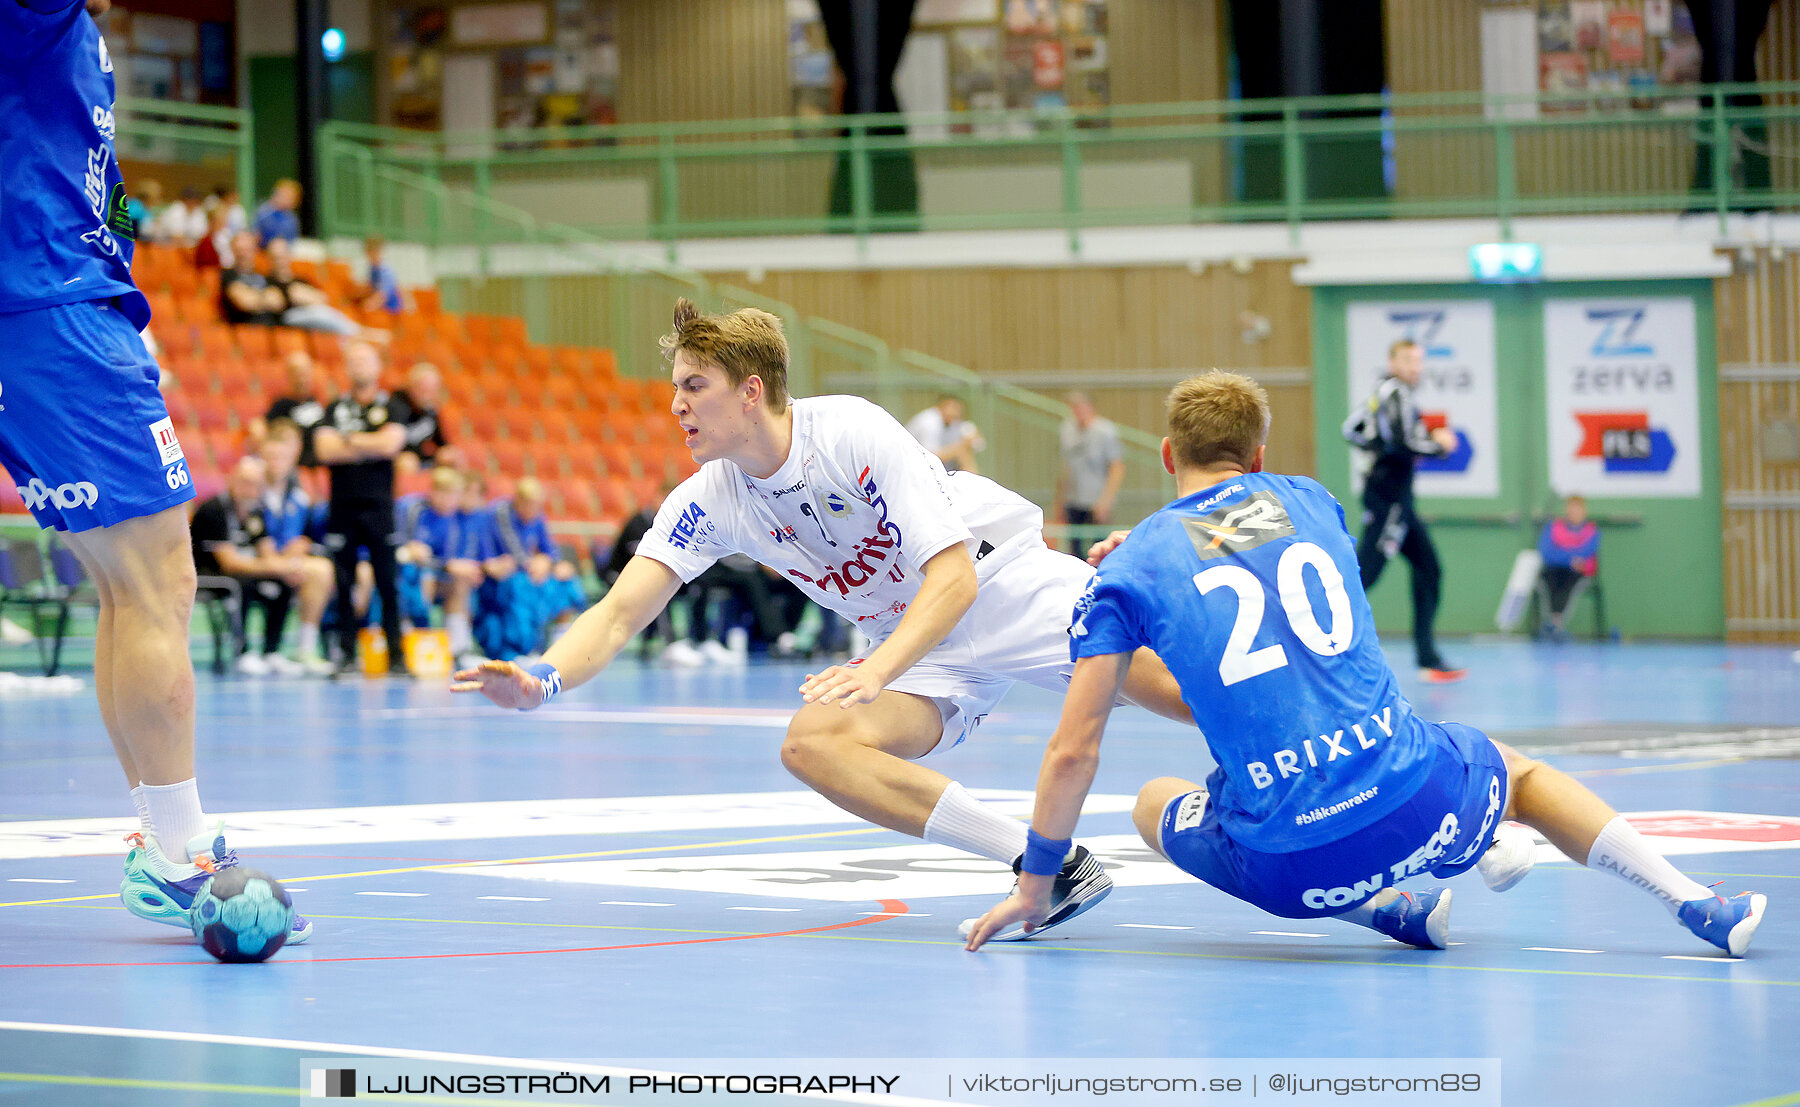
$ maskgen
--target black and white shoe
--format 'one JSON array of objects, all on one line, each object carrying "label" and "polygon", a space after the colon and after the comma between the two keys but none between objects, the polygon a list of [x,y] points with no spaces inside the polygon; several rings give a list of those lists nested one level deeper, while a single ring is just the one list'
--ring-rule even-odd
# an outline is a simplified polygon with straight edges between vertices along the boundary
[{"label": "black and white shoe", "polygon": [[[1111,892],[1113,884],[1100,863],[1085,846],[1076,846],[1073,855],[1066,861],[1053,886],[1051,912],[1028,934],[1020,924],[991,937],[989,941],[1013,941],[1035,939],[1048,930],[1081,914],[1096,905]],[[979,918],[963,920],[958,934],[966,939]],[[1020,860],[1014,860],[1013,868],[1016,877],[1020,871]]]}]

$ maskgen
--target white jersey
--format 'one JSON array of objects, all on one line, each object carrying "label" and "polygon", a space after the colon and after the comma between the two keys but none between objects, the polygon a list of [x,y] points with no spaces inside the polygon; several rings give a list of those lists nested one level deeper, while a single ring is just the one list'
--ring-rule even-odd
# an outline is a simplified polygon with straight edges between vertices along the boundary
[{"label": "white jersey", "polygon": [[1041,509],[991,480],[967,473],[952,474],[881,407],[855,396],[822,396],[794,401],[791,453],[780,469],[766,480],[752,477],[730,460],[713,460],[671,492],[636,552],[665,564],[688,582],[729,553],[743,553],[785,575],[817,602],[855,621],[876,641],[885,639],[918,592],[924,562],[957,542],[966,546],[982,580],[1023,550],[1043,546]]}]

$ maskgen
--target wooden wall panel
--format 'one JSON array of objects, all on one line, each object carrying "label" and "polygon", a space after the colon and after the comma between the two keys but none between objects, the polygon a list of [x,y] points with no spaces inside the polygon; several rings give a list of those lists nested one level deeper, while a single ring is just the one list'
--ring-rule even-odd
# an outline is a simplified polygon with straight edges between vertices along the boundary
[{"label": "wooden wall panel", "polygon": [[1113,104],[1137,104],[1221,100],[1227,96],[1228,45],[1225,0],[1111,0],[1108,9],[1108,55],[1110,84]]},{"label": "wooden wall panel", "polygon": [[[742,272],[713,275],[793,305],[804,315],[823,317],[874,334],[895,349],[912,348],[1054,397],[1075,387],[1087,390],[1105,416],[1154,434],[1162,428],[1162,398],[1179,378],[1217,366],[1260,377],[1270,389],[1276,420],[1270,443],[1271,465],[1292,472],[1313,472],[1310,291],[1292,283],[1289,263],[1263,262],[1244,275],[1220,265],[1195,274],[1185,267],[889,270],[850,272],[794,271],[769,273],[754,286]],[[1267,340],[1245,343],[1240,336],[1245,312],[1267,317],[1272,327]]]},{"label": "wooden wall panel", "polygon": [[1720,466],[1725,508],[1723,526],[1727,627],[1733,639],[1800,641],[1800,260],[1792,255],[1773,257],[1764,249],[1749,264],[1739,261],[1734,274],[1715,283],[1720,379]]}]

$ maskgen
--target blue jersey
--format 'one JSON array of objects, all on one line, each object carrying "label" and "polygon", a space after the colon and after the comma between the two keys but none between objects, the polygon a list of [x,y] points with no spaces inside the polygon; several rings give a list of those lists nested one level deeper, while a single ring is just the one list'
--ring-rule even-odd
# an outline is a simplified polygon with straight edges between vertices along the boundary
[{"label": "blue jersey", "polygon": [[446,514],[438,513],[425,493],[402,498],[399,506],[400,518],[399,535],[402,541],[416,541],[425,544],[431,551],[433,557],[440,562],[469,556],[466,551],[468,544],[463,535],[465,513],[459,510]]},{"label": "blue jersey", "polygon": [[546,517],[541,515],[528,523],[520,519],[510,501],[502,499],[490,506],[492,527],[499,546],[498,553],[509,554],[517,561],[523,562],[527,557],[541,553],[556,556],[556,547],[551,540]]},{"label": "blue jersey", "polygon": [[314,514],[314,507],[311,497],[301,486],[297,478],[290,476],[285,487],[280,489],[271,488],[264,492],[261,509],[267,535],[273,539],[278,550],[300,536],[310,537]]},{"label": "blue jersey", "polygon": [[466,510],[461,513],[461,551],[456,557],[483,562],[507,552],[502,548],[494,526],[494,511],[490,508],[472,510]]},{"label": "blue jersey", "polygon": [[81,301],[120,298],[119,310],[137,329],[148,325],[149,306],[132,281],[130,267],[135,232],[114,147],[114,80],[110,56],[94,22],[79,0],[8,0],[0,5],[0,48],[7,52],[0,74],[0,246],[0,314]]},{"label": "blue jersey", "polygon": [[1144,520],[1104,562],[1077,608],[1070,641],[1073,657],[1110,655],[1149,645],[1167,664],[1219,765],[1208,784],[1220,821],[1233,838],[1256,851],[1284,853],[1340,839],[1373,823],[1412,797],[1428,774],[1434,753],[1381,651],[1341,507],[1323,487],[1309,478],[1256,473],[1236,477],[1174,502]]}]

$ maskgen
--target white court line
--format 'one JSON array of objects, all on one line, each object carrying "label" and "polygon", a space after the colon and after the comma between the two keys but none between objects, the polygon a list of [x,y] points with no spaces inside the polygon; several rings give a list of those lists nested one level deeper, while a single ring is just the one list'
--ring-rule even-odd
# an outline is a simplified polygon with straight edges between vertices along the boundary
[{"label": "white court line", "polygon": [[7,882],[20,883],[51,884],[69,884],[77,882],[72,879],[34,878],[9,878]]},{"label": "white court line", "polygon": [[[0,1031],[32,1032],[173,1041],[281,1049],[313,1054],[326,1053],[452,1063],[476,1067],[503,1067],[530,1071],[571,1074],[668,1077],[690,1073],[449,1052],[416,1050],[287,1039],[81,1025],[0,1021]],[[802,1098],[871,1105],[875,1107],[941,1107],[950,1101],[891,1095],[871,1095],[808,1092],[799,1094]]]},{"label": "white court line", "polygon": [[601,901],[601,905],[631,906],[644,907],[671,907],[676,905],[671,903],[657,902],[633,901]]},{"label": "white court line", "polygon": [[1123,923],[1114,925],[1118,927],[1160,930],[1185,931],[1195,929],[1191,926],[1152,924],[1142,924]]},{"label": "white court line", "polygon": [[352,894],[363,896],[404,898],[419,898],[426,897],[430,893],[391,891],[357,891]]},{"label": "white court line", "polygon": [[1606,952],[1601,950],[1554,947],[1521,947],[1525,951],[1555,952],[1579,954],[1600,954]]},{"label": "white court line", "polygon": [[1250,934],[1256,935],[1277,936],[1306,937],[1328,937],[1329,935],[1325,933],[1302,932],[1258,931],[1254,931]]},{"label": "white court line", "polygon": [[542,897],[493,896],[481,896],[476,899],[481,900],[504,901],[523,902],[547,902],[548,898]]},{"label": "white court line", "polygon": [[798,908],[772,907],[756,906],[732,906],[725,909],[730,910],[768,912],[798,912],[802,910]]},{"label": "white court line", "polygon": [[1693,961],[1708,963],[1731,963],[1738,959],[1727,957],[1712,956],[1674,955],[1665,955],[1662,959]]}]

